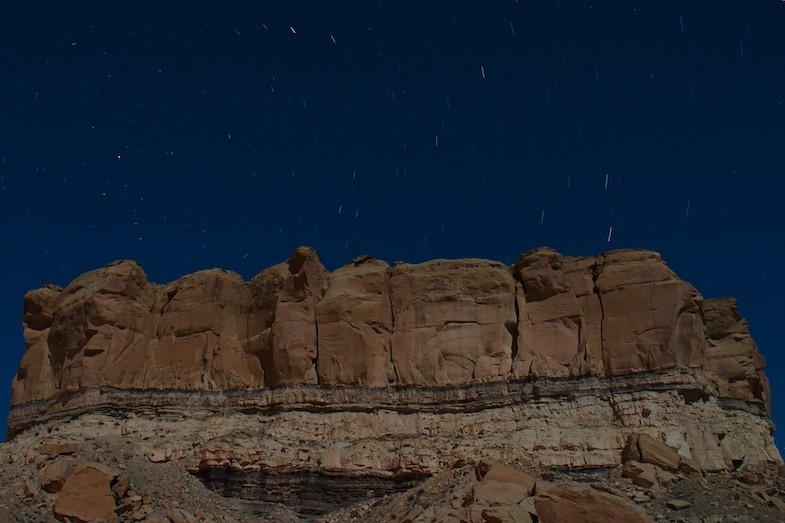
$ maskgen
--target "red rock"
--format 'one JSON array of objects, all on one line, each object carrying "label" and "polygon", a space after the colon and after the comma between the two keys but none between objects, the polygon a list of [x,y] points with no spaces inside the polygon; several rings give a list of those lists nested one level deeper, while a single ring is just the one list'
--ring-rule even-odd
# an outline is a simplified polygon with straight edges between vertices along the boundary
[{"label": "red rock", "polygon": [[46,491],[52,493],[59,492],[65,484],[73,469],[73,460],[70,458],[63,457],[54,460],[44,468],[41,479],[41,487]]},{"label": "red rock", "polygon": [[698,462],[692,459],[685,456],[680,455],[679,458],[679,467],[678,467],[680,471],[689,474],[698,474],[702,472],[702,468]]},{"label": "red rock", "polygon": [[633,460],[625,462],[622,471],[622,476],[632,479],[634,484],[645,488],[649,488],[657,484],[658,484],[657,467],[648,463],[643,463]]},{"label": "red rock", "polygon": [[247,338],[247,322],[245,318],[249,304],[246,298],[245,284],[240,276],[232,272],[214,269],[189,275],[163,287],[157,294],[158,298],[154,311],[159,317],[157,321],[157,341],[153,347],[154,357],[145,370],[145,380],[187,390],[210,389],[257,388],[263,386],[264,377],[259,358],[249,354],[244,348]]},{"label": "red rock", "polygon": [[[688,368],[678,379],[702,388],[707,380],[720,396],[769,405],[768,383],[763,373],[764,362],[732,300],[710,300],[705,303],[695,289],[678,278],[654,252],[637,250],[614,251],[595,257],[566,257],[546,247],[523,254],[512,268],[489,260],[435,260],[420,264],[400,263],[390,270],[386,263],[365,256],[329,274],[311,248],[298,248],[288,260],[263,271],[247,282],[232,272],[213,269],[191,274],[165,285],[151,284],[136,262],[120,261],[81,276],[63,289],[49,286],[26,295],[24,319],[27,348],[14,381],[9,433],[35,422],[36,410],[45,415],[47,404],[25,405],[38,400],[78,398],[96,388],[150,390],[223,391],[309,385],[375,387],[461,387],[513,379],[621,376]],[[691,456],[708,468],[722,468],[726,460],[746,459],[744,438],[729,434],[722,438],[688,426],[685,431]],[[584,443],[611,456],[620,448],[617,435],[598,434],[598,440]],[[763,454],[777,455],[773,443]],[[566,438],[570,445],[584,445]]]},{"label": "red rock", "polygon": [[166,514],[169,519],[172,523],[197,523],[195,516],[184,510],[176,508],[171,508],[167,510]]},{"label": "red rock", "polygon": [[[329,274],[311,248],[300,248],[286,261],[265,270],[247,282],[234,273],[213,268],[162,285],[151,283],[136,262],[121,261],[79,277],[64,289],[48,287],[27,293],[24,315],[26,350],[14,382],[9,434],[17,435],[42,420],[54,423],[87,413],[97,414],[66,422],[72,435],[77,427],[103,435],[118,431],[131,438],[157,436],[153,413],[165,414],[167,438],[149,440],[142,454],[151,460],[268,470],[306,468],[358,474],[433,473],[452,463],[523,455],[545,466],[614,466],[632,426],[655,437],[637,436],[626,458],[674,470],[718,470],[744,461],[780,460],[763,407],[770,401],[763,360],[732,300],[703,300],[696,290],[678,278],[654,252],[634,250],[614,251],[595,257],[566,257],[545,247],[523,254],[512,268],[490,260],[441,260],[390,267],[386,262],[363,256]],[[484,499],[531,494],[530,479],[515,483],[512,472],[488,467],[485,485],[476,494]],[[544,501],[555,486],[537,480],[535,492]],[[660,441],[670,441],[698,462],[694,464]],[[40,447],[48,457],[67,452],[62,448]],[[32,446],[25,457],[40,464],[42,458]],[[730,410],[715,397],[739,399]],[[487,518],[503,518],[504,509],[486,511]],[[208,441],[198,441],[203,428]]]},{"label": "red rock", "polygon": [[130,475],[123,473],[110,483],[112,491],[118,499],[122,499],[128,491],[130,487]]},{"label": "red rock", "polygon": [[268,386],[279,386],[317,383],[316,361],[317,351],[316,305],[327,289],[328,274],[313,249],[301,247],[297,249],[289,260],[264,271],[248,282],[252,297],[248,334],[251,353],[260,355],[265,372],[265,381]]},{"label": "red rock", "polygon": [[679,367],[700,367],[703,363],[704,334],[701,313],[702,297],[691,285],[681,280],[666,266],[657,253],[640,250],[620,250],[603,254],[598,258],[595,285],[601,301],[603,317],[602,328],[604,366],[606,375],[617,375]]},{"label": "red rock", "polygon": [[60,492],[54,505],[54,512],[56,517],[64,522],[66,518],[74,522],[93,522],[97,521],[114,522],[115,499],[110,488],[110,479],[98,470],[80,462],[74,469]]},{"label": "red rock", "polygon": [[656,466],[656,473],[657,483],[662,486],[666,487],[671,484],[679,480],[678,476],[668,471],[662,469]]},{"label": "red rock", "polygon": [[614,496],[603,494],[587,488],[563,484],[555,486],[546,496],[535,498],[535,505],[540,523],[553,523],[572,522],[593,523],[622,522],[629,523],[653,523],[653,519],[642,513],[631,503]]},{"label": "red rock", "polygon": [[24,481],[23,488],[24,496],[29,499],[35,497],[39,494],[41,489],[39,485],[34,481],[29,479]]},{"label": "red rock", "polygon": [[472,498],[474,503],[488,506],[507,505],[515,505],[531,494],[531,489],[521,484],[495,481],[486,479],[474,486]]},{"label": "red rock", "polygon": [[705,302],[703,307],[706,324],[706,334],[707,344],[705,354],[706,362],[705,367],[710,379],[716,387],[721,397],[739,398],[744,400],[762,402],[770,411],[771,397],[768,379],[764,374],[765,360],[758,350],[750,335],[747,321],[738,313],[736,301],[732,299],[712,299]]},{"label": "red rock", "polygon": [[[119,376],[125,372],[125,367],[117,367],[117,361],[128,349],[131,341],[136,340],[145,346],[141,352],[146,353],[153,332],[149,311],[154,299],[153,291],[140,267],[134,262],[123,261],[111,264],[105,268],[87,273],[74,280],[66,289],[58,291],[50,287],[27,295],[25,320],[28,349],[14,383],[13,404],[48,396],[57,391],[73,391],[108,383],[121,383]],[[46,319],[49,314],[53,317],[51,323]],[[31,372],[39,377],[36,382]]]},{"label": "red rock", "polygon": [[531,495],[535,487],[536,479],[529,474],[514,467],[501,464],[493,464],[488,470],[482,479],[485,481],[493,481],[501,483],[508,483],[523,486],[527,496]]},{"label": "red rock", "polygon": [[496,507],[485,509],[481,512],[482,523],[530,523],[532,519],[529,513],[524,509],[518,506],[508,506],[506,507]]},{"label": "red rock", "polygon": [[518,295],[519,318],[518,327],[518,353],[513,366],[513,375],[517,377],[563,377],[587,375],[618,375],[677,367],[698,367],[702,365],[704,338],[700,309],[702,298],[693,287],[679,279],[654,252],[638,250],[611,251],[596,258],[567,258],[547,247],[523,253],[512,270],[520,284]]},{"label": "red rock", "polygon": [[354,385],[373,387],[384,387],[396,381],[392,363],[390,341],[393,325],[390,297],[390,266],[385,262],[368,257],[361,257],[331,273],[328,288],[323,298],[317,303],[316,316],[318,331],[318,352],[317,365],[320,384],[325,386]]},{"label": "red rock", "polygon": [[679,510],[684,509],[690,507],[691,503],[685,500],[674,499],[666,501],[666,506],[674,510]]},{"label": "red rock", "polygon": [[[670,271],[655,252],[634,250],[613,251],[594,258],[565,257],[549,248],[536,249],[521,256],[512,269],[488,260],[436,260],[417,265],[399,264],[390,271],[385,262],[363,257],[329,275],[312,249],[298,248],[288,261],[267,269],[245,284],[237,274],[214,269],[188,275],[167,285],[150,284],[138,264],[123,260],[79,277],[65,289],[48,287],[28,293],[25,303],[25,336],[28,346],[13,385],[13,405],[49,398],[61,391],[73,391],[103,385],[125,388],[171,388],[185,390],[224,390],[305,384],[383,386],[391,384],[436,386],[530,377],[602,376],[702,365],[704,344],[700,294]],[[763,362],[741,319],[722,302],[710,302],[706,317],[711,325],[708,368],[722,395],[766,401],[768,387],[762,372]],[[744,364],[734,354],[744,353]]]},{"label": "red rock", "polygon": [[391,292],[395,328],[392,337],[392,355],[399,385],[446,385],[505,379],[510,373],[513,340],[512,335],[516,324],[514,282],[508,268],[499,263],[485,260],[466,259],[462,260],[436,260],[416,265],[400,263],[393,266],[391,278]]},{"label": "red rock", "polygon": [[640,450],[642,461],[647,463],[651,463],[667,471],[673,471],[679,468],[680,458],[675,449],[642,433],[638,439],[638,446]]},{"label": "red rock", "polygon": [[51,326],[57,313],[56,304],[62,292],[61,288],[50,285],[43,288],[28,292],[24,298],[24,312],[23,319],[26,350],[20,363],[19,369],[12,382],[12,406],[26,402],[49,398],[57,392],[59,388],[58,376],[54,372],[49,356],[48,339]]},{"label": "red rock", "polygon": [[[517,336],[517,357],[513,365],[515,377],[568,377],[572,374],[586,374],[592,370],[591,363],[582,366],[580,360],[585,360],[588,342],[580,337],[584,327],[584,309],[578,299],[563,268],[564,257],[552,249],[540,248],[521,255],[513,268],[513,273],[520,284],[518,296],[519,314]],[[597,357],[593,370],[599,370],[596,365],[602,362]],[[599,351],[601,347],[598,342],[595,348]]]},{"label": "red rock", "polygon": [[42,443],[38,448],[38,452],[42,454],[47,455],[50,459],[60,455],[72,455],[77,453],[77,444],[72,442],[67,443]]}]

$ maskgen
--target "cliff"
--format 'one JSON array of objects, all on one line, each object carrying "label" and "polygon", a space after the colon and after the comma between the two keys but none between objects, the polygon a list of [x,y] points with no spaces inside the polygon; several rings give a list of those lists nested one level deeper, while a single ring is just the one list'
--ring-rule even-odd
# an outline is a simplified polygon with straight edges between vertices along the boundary
[{"label": "cliff", "polygon": [[419,264],[395,264],[363,256],[329,273],[311,248],[298,248],[288,260],[263,271],[247,282],[235,273],[217,269],[201,271],[164,285],[150,283],[138,263],[123,260],[80,276],[64,289],[52,286],[28,292],[24,299],[25,353],[14,381],[8,436],[27,442],[55,430],[61,435],[123,436],[139,442],[150,462],[178,462],[219,492],[265,497],[271,491],[290,492],[292,482],[319,492],[321,504],[340,504],[353,477],[360,491],[385,492],[385,480],[395,480],[398,490],[411,479],[430,476],[464,462],[522,460],[536,467],[615,467],[622,462],[622,450],[632,434],[644,434],[671,447],[702,470],[719,471],[782,460],[773,442],[768,381],[763,373],[765,364],[733,299],[704,300],[698,291],[671,271],[656,252],[620,249],[591,257],[568,257],[546,247],[523,253],[512,267],[482,259],[435,260]]},{"label": "cliff", "polygon": [[299,248],[288,261],[263,271],[246,284],[238,274],[216,269],[191,274],[167,285],[150,284],[138,263],[123,260],[79,277],[65,289],[50,286],[27,293],[23,317],[27,349],[13,384],[13,407],[98,387],[145,390],[223,391],[277,388],[285,386],[433,388],[536,378],[618,377],[674,369],[694,369],[705,376],[719,398],[735,398],[769,409],[769,388],[763,371],[764,363],[733,300],[704,300],[691,285],[679,279],[654,252],[633,250],[613,251],[595,258],[565,257],[545,247],[523,254],[512,268],[485,259],[437,260],[415,265],[397,262],[392,268],[382,261],[363,256],[329,274],[312,249]]}]

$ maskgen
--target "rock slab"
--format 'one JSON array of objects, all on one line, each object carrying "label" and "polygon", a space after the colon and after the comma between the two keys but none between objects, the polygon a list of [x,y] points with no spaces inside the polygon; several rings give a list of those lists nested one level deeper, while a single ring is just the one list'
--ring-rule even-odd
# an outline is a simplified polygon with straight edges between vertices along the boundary
[{"label": "rock slab", "polygon": [[111,479],[98,469],[87,464],[80,463],[74,469],[60,492],[54,505],[54,512],[57,518],[63,521],[67,519],[74,522],[99,522],[110,523],[116,521],[114,516],[115,500],[110,487]]}]

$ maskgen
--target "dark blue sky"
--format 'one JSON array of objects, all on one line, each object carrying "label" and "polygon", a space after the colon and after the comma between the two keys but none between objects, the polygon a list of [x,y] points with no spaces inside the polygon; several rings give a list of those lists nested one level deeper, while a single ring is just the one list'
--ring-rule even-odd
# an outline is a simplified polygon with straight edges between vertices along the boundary
[{"label": "dark blue sky", "polygon": [[775,399],[775,421],[785,422],[785,364],[778,327],[785,314],[782,270],[785,180],[785,4],[781,2],[509,0],[489,2],[304,2],[4,2],[0,12],[0,416],[6,417],[11,381],[24,350],[21,322],[23,293],[50,282],[64,286],[77,275],[123,257],[140,261],[152,281],[164,283],[201,268],[222,267],[249,277],[286,258],[297,245],[313,245],[330,270],[361,254],[412,262],[441,257],[481,257],[513,263],[520,252],[545,244],[570,255],[592,255],[614,248],[637,247],[658,250],[673,269],[707,297],[735,296],[766,359]]}]

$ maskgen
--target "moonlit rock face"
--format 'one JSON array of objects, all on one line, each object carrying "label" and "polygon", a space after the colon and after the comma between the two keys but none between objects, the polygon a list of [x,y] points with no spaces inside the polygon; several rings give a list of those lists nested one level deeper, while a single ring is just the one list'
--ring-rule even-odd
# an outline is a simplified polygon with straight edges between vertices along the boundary
[{"label": "moonlit rock face", "polygon": [[435,260],[417,265],[399,264],[392,269],[391,288],[395,327],[392,335],[393,357],[399,384],[423,386],[458,385],[481,381],[507,379],[510,373],[513,347],[513,333],[516,325],[514,281],[508,268],[500,263],[485,260],[468,259],[464,260]]},{"label": "moonlit rock face", "polygon": [[724,397],[733,397],[751,401],[762,401],[770,406],[771,396],[768,379],[764,373],[765,360],[758,350],[756,344],[750,335],[747,322],[738,312],[735,299],[726,298],[706,301],[703,308],[706,326],[705,369],[711,382],[716,386],[720,395]]},{"label": "moonlit rock face", "polygon": [[513,366],[516,376],[562,377],[588,375],[612,376],[678,367],[700,367],[703,361],[704,329],[700,313],[702,298],[692,286],[678,278],[654,252],[639,250],[614,251],[595,258],[566,258],[551,249],[539,249],[522,255],[512,269],[522,287],[519,297],[518,356]]},{"label": "moonlit rock face", "polygon": [[49,286],[29,292],[25,298],[24,324],[27,349],[13,384],[13,406],[104,385],[125,389],[227,390],[306,385],[379,387],[396,386],[435,387],[541,377],[615,376],[677,368],[703,369],[720,396],[769,403],[768,383],[763,373],[764,362],[732,300],[704,300],[690,284],[679,279],[654,251],[621,250],[590,257],[566,257],[546,247],[524,253],[511,268],[487,259],[435,260],[419,264],[398,263],[392,268],[384,261],[362,256],[329,274],[312,248],[298,248],[289,260],[265,270],[246,283],[236,273],[215,269],[201,271],[164,285],[150,284],[139,264],[121,260],[79,277],[64,289]]},{"label": "moonlit rock face", "polygon": [[149,283],[138,263],[122,260],[79,277],[64,289],[50,286],[27,293],[23,318],[27,349],[13,383],[13,408],[8,418],[11,438],[46,432],[55,424],[68,432],[122,434],[151,447],[144,452],[152,462],[181,460],[194,470],[220,478],[240,477],[247,470],[380,478],[403,473],[423,477],[477,459],[502,460],[519,455],[545,467],[610,467],[618,465],[632,431],[678,450],[679,462],[710,471],[782,459],[772,439],[769,417],[770,397],[762,359],[733,300],[704,300],[692,286],[678,278],[654,251],[614,250],[595,257],[567,257],[545,247],[523,253],[512,267],[485,259],[433,260],[417,264],[389,263],[364,255],[329,273],[312,248],[300,247],[288,260],[266,269],[247,282],[233,272],[216,269],[200,271],[164,285]]},{"label": "moonlit rock face", "polygon": [[317,364],[319,383],[324,386],[353,385],[372,387],[383,387],[396,382],[391,353],[391,337],[393,329],[393,317],[390,296],[390,267],[386,262],[368,257],[361,257],[331,273],[329,286],[324,296],[317,305],[316,321],[318,328],[318,359]]}]

